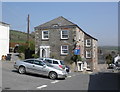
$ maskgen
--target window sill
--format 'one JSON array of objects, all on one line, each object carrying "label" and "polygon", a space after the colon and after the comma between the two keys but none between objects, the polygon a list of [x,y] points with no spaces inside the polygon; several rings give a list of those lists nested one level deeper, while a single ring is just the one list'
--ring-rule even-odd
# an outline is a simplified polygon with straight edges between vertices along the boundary
[{"label": "window sill", "polygon": [[90,57],[86,57],[86,59],[93,59]]},{"label": "window sill", "polygon": [[48,41],[50,39],[42,39],[42,41]]},{"label": "window sill", "polygon": [[59,54],[62,56],[67,56],[69,54]]},{"label": "window sill", "polygon": [[85,46],[89,48],[90,46],[91,48],[91,45],[87,46],[89,45]]},{"label": "window sill", "polygon": [[70,38],[61,38],[61,40],[68,40]]}]

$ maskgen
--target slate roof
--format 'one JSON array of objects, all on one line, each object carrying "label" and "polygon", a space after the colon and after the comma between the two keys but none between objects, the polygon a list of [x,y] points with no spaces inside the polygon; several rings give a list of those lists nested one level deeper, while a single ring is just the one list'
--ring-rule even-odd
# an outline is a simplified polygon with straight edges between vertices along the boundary
[{"label": "slate roof", "polygon": [[60,26],[72,26],[77,25],[73,23],[65,18],[61,16],[59,17],[47,22],[36,27],[34,28],[39,28],[40,29],[48,27],[51,27],[55,25]]},{"label": "slate roof", "polygon": [[[76,27],[77,27],[87,35],[96,40],[98,40],[85,32],[76,24],[75,24],[72,22],[61,16],[59,17],[47,22],[36,27],[35,26],[35,30],[38,29],[43,29],[56,28],[65,28],[63,27],[67,28],[65,27],[69,28],[73,27],[71,28]],[[55,25],[57,26],[54,26]]]}]

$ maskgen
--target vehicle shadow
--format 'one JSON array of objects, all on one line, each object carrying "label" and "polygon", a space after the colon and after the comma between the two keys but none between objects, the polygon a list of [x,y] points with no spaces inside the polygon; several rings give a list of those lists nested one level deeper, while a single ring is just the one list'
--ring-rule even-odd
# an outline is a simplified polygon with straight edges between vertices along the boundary
[{"label": "vehicle shadow", "polygon": [[[49,79],[49,77],[38,74],[35,74],[35,73],[26,73],[23,75],[32,76],[32,77],[40,77],[40,78],[46,78],[46,79]],[[17,73],[19,74],[19,72],[17,70],[12,70],[12,72]],[[21,75],[21,74],[20,75]]]},{"label": "vehicle shadow", "polygon": [[109,92],[114,91],[115,92],[119,90],[120,92],[120,74],[118,73],[103,72],[100,72],[96,74],[91,74],[90,77],[88,88],[88,92],[91,92],[91,90],[97,90],[100,91],[98,90],[109,91]]},{"label": "vehicle shadow", "polygon": [[[27,76],[37,77],[38,78],[39,77],[39,78],[50,79],[49,77],[43,75],[40,75],[40,74],[35,74],[35,73],[27,73],[25,75],[27,75]],[[19,74],[19,72],[17,70],[12,70],[12,72],[17,73]],[[54,80],[65,80],[64,78],[58,78]],[[21,74],[20,75],[21,75]]]}]

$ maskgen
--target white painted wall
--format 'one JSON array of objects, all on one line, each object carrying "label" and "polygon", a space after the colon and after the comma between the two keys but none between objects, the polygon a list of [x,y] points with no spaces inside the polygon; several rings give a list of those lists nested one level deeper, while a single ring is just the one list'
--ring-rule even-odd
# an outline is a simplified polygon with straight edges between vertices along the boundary
[{"label": "white painted wall", "polygon": [[97,40],[93,39],[92,38],[93,46],[92,44],[93,48],[93,52],[92,50],[93,54],[92,60],[93,64],[93,69],[96,70],[97,70],[98,66],[98,44]]},{"label": "white painted wall", "polygon": [[80,47],[80,55],[82,58],[86,58],[84,56],[84,33],[78,28],[76,28],[76,39],[75,40],[77,41],[77,45],[81,46]]},{"label": "white painted wall", "polygon": [[6,55],[9,54],[9,32],[10,26],[8,24],[4,24],[0,22],[0,61],[2,56],[2,55]]}]

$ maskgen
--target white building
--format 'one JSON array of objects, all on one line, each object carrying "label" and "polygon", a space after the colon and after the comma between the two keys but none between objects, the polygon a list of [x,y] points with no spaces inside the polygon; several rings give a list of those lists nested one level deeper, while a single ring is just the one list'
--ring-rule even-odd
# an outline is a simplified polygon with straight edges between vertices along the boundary
[{"label": "white building", "polygon": [[9,33],[10,25],[2,22],[0,22],[0,61],[2,59],[2,55],[6,55],[9,54]]}]

